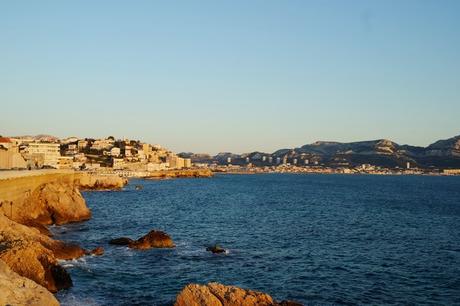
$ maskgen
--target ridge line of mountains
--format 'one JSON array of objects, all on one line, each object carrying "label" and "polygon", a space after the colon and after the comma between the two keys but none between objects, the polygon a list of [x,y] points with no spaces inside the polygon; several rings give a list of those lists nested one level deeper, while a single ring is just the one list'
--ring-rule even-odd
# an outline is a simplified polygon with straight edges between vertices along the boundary
[{"label": "ridge line of mountains", "polygon": [[213,156],[206,154],[196,154],[188,152],[178,153],[180,157],[191,158],[193,163],[215,163],[221,165],[246,165],[250,163],[256,166],[268,166],[283,163],[295,164],[300,166],[307,165],[311,166],[318,165],[332,167],[354,167],[366,164],[389,168],[406,168],[408,162],[411,166],[426,169],[445,169],[460,168],[460,135],[444,140],[439,140],[425,147],[406,145],[400,145],[390,140],[384,139],[344,143],[331,141],[319,141],[296,148],[290,149],[281,149],[271,153],[257,152],[238,154],[223,152]]}]

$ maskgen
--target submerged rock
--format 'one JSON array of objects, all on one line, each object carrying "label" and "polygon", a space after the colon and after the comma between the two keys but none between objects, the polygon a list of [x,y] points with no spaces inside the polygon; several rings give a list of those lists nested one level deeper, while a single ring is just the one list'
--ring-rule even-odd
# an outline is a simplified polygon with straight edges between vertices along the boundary
[{"label": "submerged rock", "polygon": [[298,303],[289,301],[276,302],[271,296],[265,293],[244,289],[233,286],[227,286],[217,283],[210,283],[206,285],[192,284],[187,285],[178,295],[176,299],[175,306],[237,306],[241,305],[250,306],[298,306],[303,305]]},{"label": "submerged rock", "polygon": [[164,248],[174,248],[175,246],[170,236],[164,232],[160,231],[152,230],[147,234],[137,240],[132,240],[131,238],[123,237],[110,240],[108,244],[119,245],[126,245],[131,248],[136,249]]},{"label": "submerged rock", "polygon": [[104,248],[102,247],[98,247],[94,249],[89,252],[90,255],[98,256],[102,256],[104,253]]},{"label": "submerged rock", "polygon": [[142,190],[143,189],[143,185],[136,185],[135,188],[135,190]]},{"label": "submerged rock", "polygon": [[205,248],[207,249],[205,250],[216,254],[217,252],[217,254],[221,253],[225,253],[226,251],[227,250],[223,248],[216,244],[216,245]]},{"label": "submerged rock", "polygon": [[119,237],[121,238],[116,238],[109,241],[109,244],[116,245],[128,245],[133,242],[135,241],[130,238],[124,237]]}]

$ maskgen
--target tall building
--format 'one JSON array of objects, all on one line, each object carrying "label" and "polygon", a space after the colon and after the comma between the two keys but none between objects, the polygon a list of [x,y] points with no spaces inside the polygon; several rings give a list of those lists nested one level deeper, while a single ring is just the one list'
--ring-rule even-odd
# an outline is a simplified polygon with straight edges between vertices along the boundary
[{"label": "tall building", "polygon": [[37,156],[43,156],[43,165],[53,167],[58,169],[58,161],[61,156],[60,151],[60,145],[57,143],[30,143],[29,145],[28,152],[32,157]]},{"label": "tall building", "polygon": [[4,137],[0,137],[0,169],[23,169],[27,167],[27,163],[19,152],[19,147],[8,138]]}]

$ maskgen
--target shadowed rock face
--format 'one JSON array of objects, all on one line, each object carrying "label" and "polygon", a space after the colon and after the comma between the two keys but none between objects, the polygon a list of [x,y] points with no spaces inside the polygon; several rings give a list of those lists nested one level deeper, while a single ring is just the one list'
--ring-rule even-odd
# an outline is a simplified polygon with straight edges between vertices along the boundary
[{"label": "shadowed rock face", "polygon": [[131,248],[136,249],[164,248],[174,248],[175,246],[170,236],[164,232],[160,231],[152,230],[146,235],[142,237],[137,240],[133,240],[129,238],[125,237],[118,238],[110,240],[108,244],[119,245],[126,245]]},{"label": "shadowed rock face", "polygon": [[109,244],[116,245],[129,245],[129,244],[134,242],[135,241],[130,238],[124,237],[119,237],[121,238],[116,238],[109,241]]},{"label": "shadowed rock face", "polygon": [[0,260],[2,260],[15,272],[34,281],[52,292],[62,289],[70,287],[72,283],[69,275],[63,268],[58,265],[57,259],[70,259],[77,258],[85,254],[85,250],[76,245],[69,244],[59,241],[54,240],[47,236],[42,234],[37,229],[28,227],[13,221],[0,214]]},{"label": "shadowed rock face", "polygon": [[244,289],[233,286],[227,286],[217,283],[210,283],[206,285],[189,284],[179,293],[176,299],[175,306],[238,306],[242,305],[249,306],[297,306],[301,304],[289,301],[276,302],[271,296],[265,293]]},{"label": "shadowed rock face", "polygon": [[0,260],[0,305],[37,305],[58,306],[59,304],[55,297],[46,289],[30,279],[20,276],[9,268],[7,264]]}]

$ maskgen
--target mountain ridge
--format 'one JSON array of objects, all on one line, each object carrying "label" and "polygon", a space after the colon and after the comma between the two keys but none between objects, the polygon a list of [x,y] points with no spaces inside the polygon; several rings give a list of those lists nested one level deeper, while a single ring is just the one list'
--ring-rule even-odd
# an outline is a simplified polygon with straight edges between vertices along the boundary
[{"label": "mountain ridge", "polygon": [[406,167],[408,162],[412,167],[429,168],[460,168],[460,135],[446,139],[438,140],[425,147],[409,145],[407,144],[401,145],[389,139],[378,139],[352,142],[318,141],[295,148],[283,148],[270,153],[256,151],[247,153],[239,154],[228,152],[223,152],[209,158],[209,160],[196,160],[193,153],[188,153],[193,162],[207,162],[221,164],[229,164],[242,165],[250,163],[256,166],[266,166],[287,163],[299,165],[321,165],[333,167],[351,167],[366,164],[391,168]]}]

